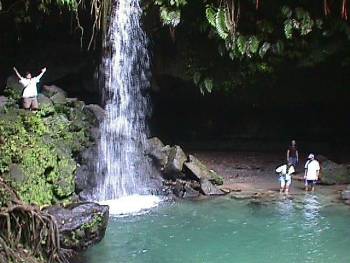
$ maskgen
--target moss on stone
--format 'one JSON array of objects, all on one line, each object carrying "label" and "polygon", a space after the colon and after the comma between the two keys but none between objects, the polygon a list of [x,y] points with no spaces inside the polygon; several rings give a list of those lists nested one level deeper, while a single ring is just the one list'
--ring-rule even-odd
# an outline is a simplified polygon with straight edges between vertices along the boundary
[{"label": "moss on stone", "polygon": [[[0,173],[4,174],[9,182],[14,186],[22,200],[28,203],[34,203],[38,205],[47,205],[56,203],[71,197],[75,190],[74,182],[77,165],[74,155],[89,145],[89,141],[88,130],[90,125],[86,116],[79,110],[75,108],[73,103],[72,108],[66,105],[52,106],[48,105],[44,107],[37,113],[33,113],[12,107],[8,108],[5,113],[0,115],[0,133],[4,141],[0,146]],[[10,169],[11,165],[18,165],[25,176],[21,182],[11,177]]]}]

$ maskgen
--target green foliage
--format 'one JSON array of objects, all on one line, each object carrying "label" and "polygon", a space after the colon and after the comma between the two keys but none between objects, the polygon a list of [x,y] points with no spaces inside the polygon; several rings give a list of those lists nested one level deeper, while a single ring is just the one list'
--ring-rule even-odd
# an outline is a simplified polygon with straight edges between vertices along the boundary
[{"label": "green foliage", "polygon": [[284,32],[285,36],[288,40],[293,38],[293,34],[294,32],[298,33],[302,36],[308,35],[314,28],[315,27],[319,29],[323,28],[322,27],[322,21],[319,19],[314,20],[306,10],[301,7],[298,7],[293,10],[286,6],[284,6],[281,10],[282,15],[287,18],[284,22]]},{"label": "green foliage", "polygon": [[210,6],[207,6],[206,11],[206,17],[209,23],[212,27],[216,28],[216,10],[214,10],[214,8]]},{"label": "green foliage", "polygon": [[228,36],[229,29],[227,28],[226,17],[226,10],[224,9],[219,8],[216,14],[216,19],[215,24],[216,30],[218,34],[221,38],[225,40]]},{"label": "green foliage", "polygon": [[[0,173],[4,174],[15,188],[22,199],[26,202],[41,205],[53,204],[69,197],[74,193],[74,182],[76,167],[76,163],[74,159],[74,153],[80,150],[88,144],[89,139],[86,134],[86,130],[89,124],[85,121],[85,125],[80,126],[73,129],[71,127],[76,120],[75,118],[77,111],[72,108],[65,106],[60,106],[66,109],[60,109],[66,113],[60,113],[51,106],[42,108],[39,112],[35,114],[25,111],[11,108],[4,114],[0,116],[0,133],[4,141],[0,146]],[[21,168],[25,177],[23,181],[16,181],[10,170],[10,165],[16,165]]]},{"label": "green foliage", "polygon": [[220,8],[216,9],[211,6],[207,6],[205,11],[206,17],[209,23],[218,35],[220,38],[224,40],[228,38],[229,34],[230,26],[227,17],[227,10],[223,8]]},{"label": "green foliage", "polygon": [[163,24],[164,25],[175,27],[180,23],[181,18],[181,14],[180,10],[172,10],[164,6],[160,7],[160,17]]},{"label": "green foliage", "polygon": [[185,6],[187,4],[187,0],[154,0],[154,4],[160,7],[160,17],[162,24],[168,26],[175,27],[180,23],[181,19],[181,7]]}]

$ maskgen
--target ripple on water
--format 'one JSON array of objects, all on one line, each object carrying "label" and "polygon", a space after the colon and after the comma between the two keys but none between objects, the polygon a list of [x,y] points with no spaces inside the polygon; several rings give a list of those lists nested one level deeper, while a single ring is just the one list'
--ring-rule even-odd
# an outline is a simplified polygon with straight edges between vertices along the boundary
[{"label": "ripple on water", "polygon": [[252,263],[269,263],[273,262],[286,263],[343,263],[350,262],[350,229],[348,225],[350,214],[349,208],[344,206],[323,206],[321,201],[316,197],[311,195],[303,197],[303,201],[286,200],[269,204],[264,206],[249,206],[247,201],[242,201],[220,198],[206,202],[181,202],[173,204],[165,204],[153,210],[149,213],[136,217],[115,218],[111,220],[104,240],[99,244],[88,251],[84,263],[118,263],[122,262],[135,263],[153,263],[198,262],[219,263],[223,262]]}]

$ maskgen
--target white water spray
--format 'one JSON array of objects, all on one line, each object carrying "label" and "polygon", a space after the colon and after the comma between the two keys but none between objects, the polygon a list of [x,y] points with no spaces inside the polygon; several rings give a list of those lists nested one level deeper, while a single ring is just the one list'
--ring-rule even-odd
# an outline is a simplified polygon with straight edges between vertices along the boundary
[{"label": "white water spray", "polygon": [[[147,131],[146,119],[150,112],[149,101],[147,95],[147,90],[150,86],[150,61],[147,48],[147,38],[140,25],[140,20],[142,13],[138,0],[119,0],[113,8],[107,38],[104,44],[106,52],[103,57],[102,70],[105,107],[107,115],[100,127],[101,131],[101,140],[99,145],[98,168],[98,173],[101,178],[96,191],[95,195],[99,201],[113,200],[123,198],[122,200],[130,200],[125,196],[134,196],[147,194],[149,190],[147,186],[152,170],[151,164],[144,155],[144,148]],[[138,198],[138,202],[142,207],[142,202]]]}]

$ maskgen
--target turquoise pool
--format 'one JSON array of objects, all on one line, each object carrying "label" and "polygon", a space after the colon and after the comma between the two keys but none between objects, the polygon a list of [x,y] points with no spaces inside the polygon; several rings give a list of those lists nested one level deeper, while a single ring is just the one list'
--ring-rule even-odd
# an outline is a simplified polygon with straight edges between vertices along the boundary
[{"label": "turquoise pool", "polygon": [[274,262],[285,263],[345,263],[350,262],[350,208],[339,204],[323,203],[318,196],[308,194],[296,200],[282,199],[273,203],[261,204],[254,204],[247,200],[234,200],[227,197],[204,201],[190,202],[165,203],[146,214],[142,215],[118,218],[111,218],[105,238],[102,242],[86,252],[82,261],[88,263],[160,263],[191,262],[195,263],[210,262],[219,263],[223,262],[270,263]]}]

